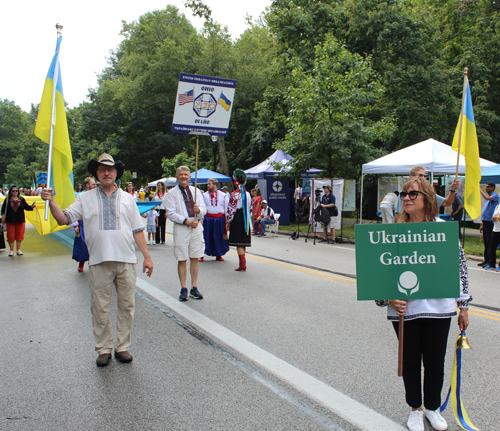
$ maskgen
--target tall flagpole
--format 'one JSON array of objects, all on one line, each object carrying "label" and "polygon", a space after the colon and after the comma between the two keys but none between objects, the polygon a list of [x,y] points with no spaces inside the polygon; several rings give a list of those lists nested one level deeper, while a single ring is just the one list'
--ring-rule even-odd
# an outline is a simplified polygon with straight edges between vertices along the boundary
[{"label": "tall flagpole", "polygon": [[[54,71],[54,76],[52,77],[53,83],[52,101],[51,110],[51,121],[50,132],[49,149],[48,156],[47,179],[47,188],[49,188],[52,175],[52,165],[53,143],[53,137],[55,122],[55,103],[57,86],[59,69],[59,55],[58,53]],[[46,222],[49,217],[49,202],[45,200],[45,216],[44,218]],[[58,23],[57,22],[56,26],[58,38],[62,37],[61,32],[63,26]]]},{"label": "tall flagpole", "polygon": [[460,152],[462,132],[462,128],[464,111],[464,107],[466,91],[468,79],[468,69],[466,66],[464,69],[464,79],[463,90],[462,105],[460,113],[459,122],[458,144],[457,155],[456,174],[455,178],[457,179],[458,175],[459,163]]}]

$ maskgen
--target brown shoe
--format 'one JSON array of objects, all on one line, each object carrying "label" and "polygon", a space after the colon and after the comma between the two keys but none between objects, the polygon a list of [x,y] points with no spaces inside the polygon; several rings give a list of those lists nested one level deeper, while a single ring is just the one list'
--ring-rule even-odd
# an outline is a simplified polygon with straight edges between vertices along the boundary
[{"label": "brown shoe", "polygon": [[96,361],[96,365],[99,367],[103,367],[109,365],[111,358],[111,353],[105,353],[99,355]]},{"label": "brown shoe", "polygon": [[124,351],[116,352],[115,350],[115,359],[120,362],[123,363],[128,363],[132,362],[133,358],[133,357],[128,351]]}]

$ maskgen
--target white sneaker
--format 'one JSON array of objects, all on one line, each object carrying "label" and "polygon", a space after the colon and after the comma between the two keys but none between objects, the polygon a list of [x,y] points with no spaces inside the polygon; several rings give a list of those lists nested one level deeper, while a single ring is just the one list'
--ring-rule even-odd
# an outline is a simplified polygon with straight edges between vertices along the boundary
[{"label": "white sneaker", "polygon": [[421,410],[414,410],[416,411],[411,411],[407,422],[407,426],[410,431],[424,431],[424,426],[423,422],[424,412]]},{"label": "white sneaker", "polygon": [[18,256],[25,254],[20,250],[21,249],[17,250],[17,255],[20,255]]},{"label": "white sneaker", "polygon": [[440,414],[438,410],[433,410],[435,411],[425,409],[424,412],[426,417],[429,421],[434,430],[440,431],[444,431],[448,429],[448,426],[446,421]]},{"label": "white sneaker", "polygon": [[14,251],[12,250],[10,250],[9,255],[9,256],[13,256],[14,255]]}]

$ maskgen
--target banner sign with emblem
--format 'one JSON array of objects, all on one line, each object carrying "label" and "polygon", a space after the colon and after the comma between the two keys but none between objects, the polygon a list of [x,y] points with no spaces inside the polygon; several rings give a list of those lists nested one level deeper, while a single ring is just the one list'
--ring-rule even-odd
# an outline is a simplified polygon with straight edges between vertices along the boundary
[{"label": "banner sign with emblem", "polygon": [[266,176],[266,183],[267,199],[268,205],[272,208],[274,212],[280,214],[280,220],[279,218],[280,225],[287,226],[290,224],[289,190],[289,179],[277,178],[272,175]]},{"label": "banner sign with emblem", "polygon": [[229,123],[235,94],[236,80],[181,73],[178,86],[172,129],[173,133],[219,136],[226,136],[228,131]]},{"label": "banner sign with emblem", "polygon": [[357,300],[365,300],[453,298],[460,297],[459,248],[457,222],[433,222],[431,223],[409,223],[362,225],[355,226],[356,252]]}]

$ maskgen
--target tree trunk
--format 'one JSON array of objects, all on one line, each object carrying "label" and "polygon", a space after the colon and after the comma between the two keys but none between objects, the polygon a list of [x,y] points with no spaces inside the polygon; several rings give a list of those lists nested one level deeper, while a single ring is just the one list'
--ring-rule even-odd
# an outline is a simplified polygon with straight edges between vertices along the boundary
[{"label": "tree trunk", "polygon": [[217,143],[219,155],[218,172],[228,176],[231,176],[229,172],[226,153],[226,149],[225,144],[224,137],[219,137]]}]

